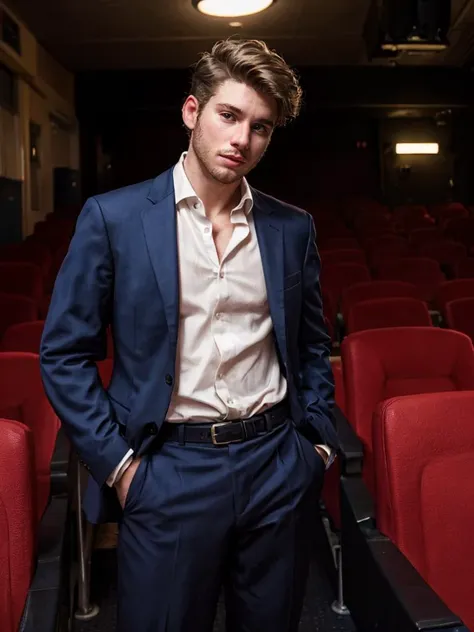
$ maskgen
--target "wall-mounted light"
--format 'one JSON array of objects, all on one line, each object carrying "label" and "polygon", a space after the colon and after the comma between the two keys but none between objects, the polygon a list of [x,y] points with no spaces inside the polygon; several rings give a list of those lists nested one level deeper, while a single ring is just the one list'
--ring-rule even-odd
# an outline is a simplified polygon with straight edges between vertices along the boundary
[{"label": "wall-mounted light", "polygon": [[207,15],[219,17],[236,17],[250,15],[263,11],[271,6],[275,0],[192,0],[193,4],[198,11]]},{"label": "wall-mounted light", "polygon": [[395,148],[396,154],[400,154],[404,155],[408,154],[412,155],[419,154],[439,154],[439,143],[397,143]]}]

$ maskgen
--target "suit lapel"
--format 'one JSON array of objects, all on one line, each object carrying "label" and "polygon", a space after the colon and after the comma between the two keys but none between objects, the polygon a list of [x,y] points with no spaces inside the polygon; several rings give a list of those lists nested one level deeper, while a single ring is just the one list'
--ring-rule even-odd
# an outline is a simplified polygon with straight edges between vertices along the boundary
[{"label": "suit lapel", "polygon": [[284,237],[283,224],[278,221],[278,217],[274,214],[270,205],[259,196],[258,192],[252,189],[252,193],[254,200],[253,214],[265,279],[269,308],[281,357],[286,363],[286,336],[284,302]]},{"label": "suit lapel", "polygon": [[149,255],[161,296],[163,301],[172,347],[176,350],[178,331],[179,307],[179,292],[177,235],[176,212],[174,190],[172,176],[172,168],[162,174],[154,181],[148,197],[154,203],[142,212],[142,220],[145,238]]}]

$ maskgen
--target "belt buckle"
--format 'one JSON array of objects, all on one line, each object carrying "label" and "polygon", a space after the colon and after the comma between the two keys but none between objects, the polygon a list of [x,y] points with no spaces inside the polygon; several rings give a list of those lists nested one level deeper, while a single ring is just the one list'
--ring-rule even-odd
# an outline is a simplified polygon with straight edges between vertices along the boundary
[{"label": "belt buckle", "polygon": [[233,422],[220,422],[212,424],[211,429],[210,427],[212,443],[217,446],[222,445],[227,445],[233,443],[239,443],[243,440],[239,439],[235,439],[220,441],[219,442],[217,438],[215,429],[218,427],[228,425]]}]

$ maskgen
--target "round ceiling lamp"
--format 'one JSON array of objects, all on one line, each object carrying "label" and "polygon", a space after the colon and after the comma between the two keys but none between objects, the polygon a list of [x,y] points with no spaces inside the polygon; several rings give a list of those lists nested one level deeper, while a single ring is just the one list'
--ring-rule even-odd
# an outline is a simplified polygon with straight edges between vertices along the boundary
[{"label": "round ceiling lamp", "polygon": [[193,5],[202,13],[210,16],[223,17],[238,17],[250,15],[263,11],[271,6],[275,0],[193,0]]}]

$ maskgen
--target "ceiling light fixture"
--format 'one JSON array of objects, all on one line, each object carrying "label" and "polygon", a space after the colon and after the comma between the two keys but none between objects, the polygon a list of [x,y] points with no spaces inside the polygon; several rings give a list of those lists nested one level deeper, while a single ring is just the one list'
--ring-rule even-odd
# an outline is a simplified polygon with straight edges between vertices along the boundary
[{"label": "ceiling light fixture", "polygon": [[235,17],[251,15],[268,9],[276,0],[192,0],[193,4],[197,10],[209,16],[224,17]]}]

